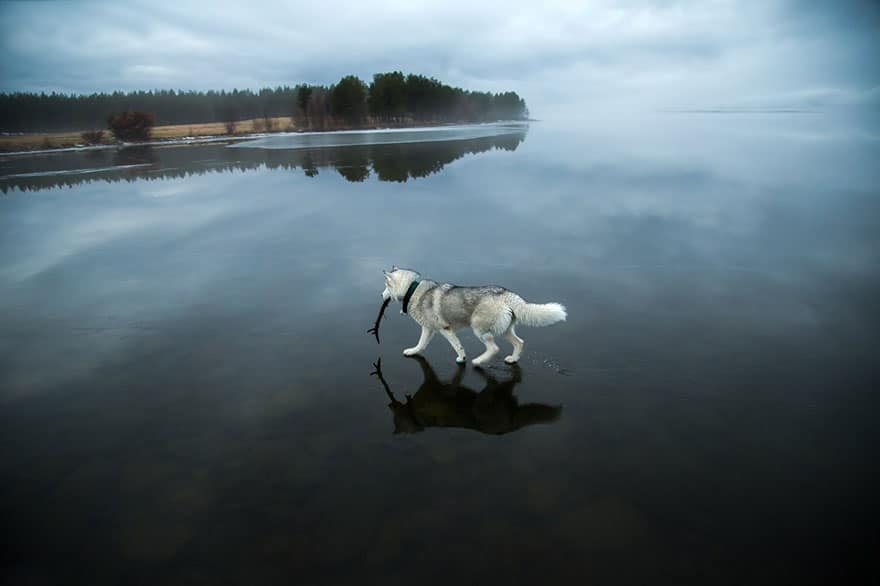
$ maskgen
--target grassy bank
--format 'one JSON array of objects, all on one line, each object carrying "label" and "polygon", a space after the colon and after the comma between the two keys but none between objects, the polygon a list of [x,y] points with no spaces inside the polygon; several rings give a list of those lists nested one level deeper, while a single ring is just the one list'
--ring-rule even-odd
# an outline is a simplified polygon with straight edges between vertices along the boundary
[{"label": "grassy bank", "polygon": [[[189,124],[157,126],[152,129],[151,140],[168,140],[192,137],[201,138],[223,136],[243,136],[255,133],[266,132],[266,119],[260,118],[237,122],[233,132],[229,133],[224,123]],[[40,133],[0,136],[0,151],[4,152],[34,150],[71,147],[85,144],[80,132],[61,132],[59,133]],[[268,131],[293,131],[298,130],[295,123],[291,117],[269,118],[271,127]],[[104,144],[114,144],[115,141],[109,131],[105,131]]]},{"label": "grassy bank", "polygon": [[[368,122],[354,126],[335,123],[331,123],[321,128],[305,128],[298,126],[293,118],[289,117],[269,118],[269,125],[267,129],[267,119],[259,118],[236,122],[233,132],[229,133],[225,123],[186,124],[157,126],[152,128],[150,141],[157,141],[190,138],[240,138],[259,133],[274,132],[362,130],[382,128],[400,128],[438,126],[452,124],[448,122],[431,122],[407,120],[392,123],[386,122]],[[38,133],[0,136],[0,152],[15,152],[75,147],[86,145],[82,137],[82,131],[74,132]],[[109,131],[105,131],[104,140],[99,144],[112,145],[117,143]]]}]

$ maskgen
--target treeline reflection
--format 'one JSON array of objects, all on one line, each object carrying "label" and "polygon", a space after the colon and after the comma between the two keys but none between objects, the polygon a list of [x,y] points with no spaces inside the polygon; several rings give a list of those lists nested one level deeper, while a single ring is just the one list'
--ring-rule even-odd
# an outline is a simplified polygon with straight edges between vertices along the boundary
[{"label": "treeline reflection", "polygon": [[152,180],[180,178],[214,172],[248,171],[262,168],[292,170],[300,169],[307,177],[315,177],[325,170],[334,170],[348,181],[362,182],[374,175],[379,181],[405,182],[440,172],[446,165],[464,156],[497,149],[515,151],[525,138],[526,130],[510,134],[453,141],[368,145],[309,149],[275,150],[244,148],[229,149],[223,144],[188,146],[143,146],[118,149],[52,153],[0,159],[0,190],[5,194],[17,189],[26,192],[79,185],[83,183]]}]

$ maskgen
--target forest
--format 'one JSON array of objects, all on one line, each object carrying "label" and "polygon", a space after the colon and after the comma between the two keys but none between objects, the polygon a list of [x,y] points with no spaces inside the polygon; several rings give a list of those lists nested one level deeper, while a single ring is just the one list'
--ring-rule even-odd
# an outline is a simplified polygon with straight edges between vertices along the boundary
[{"label": "forest", "polygon": [[218,122],[230,125],[240,120],[288,116],[296,120],[298,127],[309,129],[351,128],[380,123],[404,125],[416,123],[475,122],[527,119],[528,111],[524,100],[512,91],[498,93],[471,91],[445,84],[431,77],[396,71],[376,74],[369,84],[354,75],[346,76],[330,86],[303,84],[257,90],[201,91],[165,90],[101,93],[86,95],[55,93],[0,93],[0,132],[13,133],[75,131],[106,128],[110,117],[117,113],[137,111],[152,114],[157,125],[190,124]]}]

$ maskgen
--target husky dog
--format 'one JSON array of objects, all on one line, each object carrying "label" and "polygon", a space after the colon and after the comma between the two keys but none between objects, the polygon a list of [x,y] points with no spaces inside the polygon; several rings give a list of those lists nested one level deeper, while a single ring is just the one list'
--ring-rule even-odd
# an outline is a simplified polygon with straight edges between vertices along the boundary
[{"label": "husky dog", "polygon": [[566,308],[558,303],[536,304],[528,303],[515,293],[498,286],[462,287],[451,284],[441,284],[424,278],[416,271],[394,267],[390,272],[384,271],[386,287],[382,294],[383,300],[402,301],[402,313],[407,313],[422,327],[421,336],[416,346],[404,350],[403,355],[410,356],[423,352],[437,331],[446,338],[457,354],[456,362],[464,363],[466,359],[465,351],[455,332],[465,327],[471,327],[477,338],[485,344],[485,351],[472,361],[475,366],[480,366],[489,362],[500,349],[494,339],[501,335],[513,345],[513,353],[505,358],[505,362],[512,364],[520,360],[525,342],[515,333],[515,326],[520,324],[528,326],[547,326],[567,319]]}]

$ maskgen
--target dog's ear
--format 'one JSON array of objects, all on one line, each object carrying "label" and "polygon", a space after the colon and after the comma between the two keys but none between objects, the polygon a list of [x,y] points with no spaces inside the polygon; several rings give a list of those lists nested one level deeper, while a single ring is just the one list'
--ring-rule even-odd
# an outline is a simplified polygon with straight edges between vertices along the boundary
[{"label": "dog's ear", "polygon": [[392,265],[392,271],[390,272],[393,272],[399,270],[397,266],[396,265]]}]

